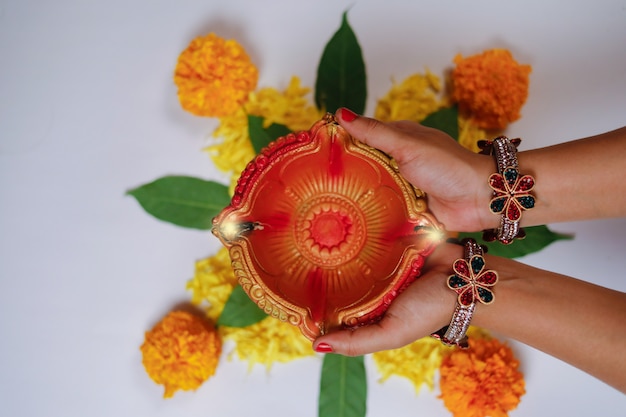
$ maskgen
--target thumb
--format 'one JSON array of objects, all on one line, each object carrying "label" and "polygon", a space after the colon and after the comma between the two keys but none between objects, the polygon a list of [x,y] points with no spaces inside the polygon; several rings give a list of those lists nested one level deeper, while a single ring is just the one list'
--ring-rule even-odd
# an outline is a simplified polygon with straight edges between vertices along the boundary
[{"label": "thumb", "polygon": [[314,341],[313,348],[316,352],[325,353],[335,353],[347,356],[359,356],[379,351],[398,348],[408,344],[416,339],[410,335],[413,333],[406,328],[406,321],[392,314],[388,311],[381,321],[377,323],[352,330],[341,330],[320,337]]}]

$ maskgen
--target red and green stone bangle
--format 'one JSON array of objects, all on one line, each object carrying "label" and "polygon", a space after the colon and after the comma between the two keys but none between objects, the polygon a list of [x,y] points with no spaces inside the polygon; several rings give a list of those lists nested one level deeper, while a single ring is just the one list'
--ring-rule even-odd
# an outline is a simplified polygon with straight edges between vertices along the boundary
[{"label": "red and green stone bangle", "polygon": [[464,258],[456,260],[453,264],[453,274],[448,277],[447,286],[458,294],[455,310],[449,325],[430,335],[440,340],[446,345],[467,348],[468,344],[466,333],[469,327],[477,302],[488,305],[496,299],[492,289],[499,279],[496,271],[486,269],[483,254],[483,248],[473,239],[464,239]]},{"label": "red and green stone bangle", "polygon": [[533,208],[535,204],[535,197],[530,193],[536,180],[530,175],[523,175],[519,172],[517,156],[517,147],[521,143],[521,139],[510,139],[504,136],[500,136],[491,141],[479,141],[478,145],[481,149],[481,153],[494,156],[498,172],[491,175],[488,182],[490,187],[493,191],[493,196],[489,206],[491,213],[502,215],[500,225],[497,229],[483,231],[483,238],[487,241],[497,240],[504,244],[511,244],[515,238],[525,238],[525,233],[519,225],[523,211]]}]

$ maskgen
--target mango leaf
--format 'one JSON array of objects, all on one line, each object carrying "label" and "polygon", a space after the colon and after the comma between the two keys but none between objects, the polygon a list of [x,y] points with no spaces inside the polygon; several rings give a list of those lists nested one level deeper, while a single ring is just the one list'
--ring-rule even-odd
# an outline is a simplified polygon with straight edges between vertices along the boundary
[{"label": "mango leaf", "polygon": [[443,108],[428,115],[425,119],[420,122],[422,125],[438,129],[448,134],[453,138],[458,141],[459,134],[458,117],[458,110],[456,106],[447,108]]},{"label": "mango leaf", "polygon": [[205,230],[212,228],[212,218],[231,202],[227,186],[219,183],[186,176],[166,176],[149,183],[128,191],[127,194],[132,195],[148,213],[161,220],[183,227]]},{"label": "mango leaf", "polygon": [[264,118],[260,116],[248,115],[248,128],[250,139],[256,154],[257,154],[272,141],[291,132],[291,130],[284,125],[274,123],[265,129],[263,125]]},{"label": "mango leaf", "polygon": [[460,233],[458,239],[469,237],[476,239],[478,243],[485,244],[488,248],[488,253],[494,255],[509,258],[518,258],[541,250],[552,243],[559,240],[571,240],[574,236],[554,232],[550,230],[546,225],[538,226],[524,228],[527,238],[516,240],[509,245],[504,245],[499,242],[485,242],[482,238],[482,232],[468,233]]},{"label": "mango leaf", "polygon": [[237,327],[245,327],[256,323],[267,317],[266,313],[262,310],[250,299],[241,286],[234,287],[232,292],[224,307],[223,311],[218,319],[217,324],[222,326]]},{"label": "mango leaf", "polygon": [[364,113],[367,93],[365,64],[363,58],[361,49],[355,34],[347,21],[347,12],[344,12],[341,26],[327,44],[323,52],[318,68],[315,90],[315,100],[318,108],[334,113],[339,107],[345,106],[360,114]]},{"label": "mango leaf", "polygon": [[364,361],[363,357],[350,357],[332,354],[327,354],[324,358],[322,370],[318,403],[318,417],[364,417],[366,414],[367,384]]}]

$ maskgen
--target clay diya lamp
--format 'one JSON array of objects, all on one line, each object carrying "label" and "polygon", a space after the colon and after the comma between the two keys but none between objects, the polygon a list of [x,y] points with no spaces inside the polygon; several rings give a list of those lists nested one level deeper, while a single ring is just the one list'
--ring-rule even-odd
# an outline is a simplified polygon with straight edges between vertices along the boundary
[{"label": "clay diya lamp", "polygon": [[352,328],[379,320],[395,297],[419,276],[426,257],[432,252],[443,236],[443,228],[428,211],[424,194],[400,176],[394,163],[387,155],[354,139],[328,114],[309,130],[281,137],[269,145],[246,167],[238,181],[231,203],[213,221],[213,232],[229,250],[233,268],[240,284],[251,299],[269,315],[298,326],[310,340],[337,329]]}]

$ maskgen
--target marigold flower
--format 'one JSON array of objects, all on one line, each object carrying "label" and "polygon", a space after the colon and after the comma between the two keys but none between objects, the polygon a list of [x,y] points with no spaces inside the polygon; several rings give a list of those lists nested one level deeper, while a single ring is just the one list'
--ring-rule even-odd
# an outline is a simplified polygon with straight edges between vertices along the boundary
[{"label": "marigold flower", "polygon": [[520,397],[525,393],[525,384],[522,373],[518,370],[519,362],[514,356],[512,350],[506,345],[495,339],[469,338],[469,349],[465,350],[457,349],[443,359],[440,371],[440,382],[441,396],[446,407],[452,412],[455,417],[506,417],[508,412],[516,408],[520,401]]},{"label": "marigold flower", "polygon": [[414,74],[408,77],[399,84],[394,84],[386,95],[378,101],[375,113],[375,118],[386,122],[390,121],[409,120],[418,122],[422,120],[427,116],[443,107],[444,103],[438,96],[441,89],[441,82],[439,78],[427,70],[425,74]]},{"label": "marigold flower", "polygon": [[215,373],[221,351],[221,340],[212,323],[199,316],[183,311],[174,311],[165,316],[153,329],[145,333],[145,340],[140,349],[143,355],[143,364],[151,379],[165,387],[164,398],[169,398],[178,390],[195,390],[206,380]]},{"label": "marigold flower", "polygon": [[455,57],[456,68],[452,71],[453,100],[458,103],[460,111],[467,114],[479,128],[491,130],[503,129],[510,123],[520,118],[520,111],[528,96],[529,76],[532,69],[530,65],[519,65],[507,49],[492,49],[479,54],[464,58],[460,54]]},{"label": "marigold flower", "polygon": [[286,363],[296,359],[314,355],[310,341],[303,336],[298,327],[272,317],[268,317],[257,323],[246,327],[240,328],[222,326],[218,329],[223,338],[235,342],[236,346],[234,351],[239,359],[248,362],[250,369],[256,364],[264,365],[269,370],[274,362]]},{"label": "marigold flower", "polygon": [[206,314],[212,321],[217,321],[233,289],[237,284],[237,280],[232,269],[230,257],[227,248],[221,247],[216,254],[196,262],[195,267],[195,273],[193,278],[187,282],[186,288],[192,292],[192,303],[199,305],[205,302],[209,303],[205,310]]},{"label": "marigold flower", "polygon": [[[436,370],[440,367],[443,357],[453,350],[454,348],[446,346],[438,340],[431,337],[424,337],[406,346],[396,349],[376,352],[371,355],[381,376],[380,382],[384,382],[393,375],[409,379],[414,385],[417,394],[419,392],[424,384],[432,391],[434,387],[434,379]],[[470,338],[481,338],[488,337],[488,333],[484,330],[474,326],[470,326],[467,333]],[[407,366],[408,362],[412,366]]]},{"label": "marigold flower", "polygon": [[[236,345],[234,351],[241,360],[248,361],[251,368],[256,362],[269,368],[275,362],[286,362],[307,356],[314,355],[309,342],[301,333],[297,327],[273,318],[269,317],[260,322],[243,328],[220,326],[218,332],[222,338],[234,341]],[[216,322],[233,290],[238,283],[232,269],[229,254],[227,248],[221,248],[215,255],[196,262],[195,276],[187,284],[187,289],[192,290],[192,302],[196,304],[209,303],[205,309],[207,316]]]},{"label": "marigold flower", "polygon": [[273,88],[264,88],[257,92],[251,93],[249,102],[245,106],[248,114],[265,117],[264,123],[266,127],[274,123],[283,124],[293,131],[309,130],[313,124],[323,116],[323,112],[317,109],[307,97],[311,91],[311,88],[302,86],[299,77],[293,76],[285,90],[281,92]]},{"label": "marigold flower", "polygon": [[384,382],[394,375],[409,379],[414,385],[416,392],[419,392],[424,384],[432,391],[434,387],[434,376],[441,363],[444,353],[451,348],[444,345],[439,341],[430,337],[425,337],[401,348],[373,353],[372,357],[381,376],[380,382]]},{"label": "marigold flower", "polygon": [[175,71],[174,80],[178,88],[178,97],[182,107],[186,110],[198,116],[219,117],[229,115],[239,108],[247,99],[249,93],[255,89],[258,81],[258,71],[256,67],[251,61],[244,48],[236,40],[226,40],[210,32],[208,35],[195,38],[179,56]]}]

